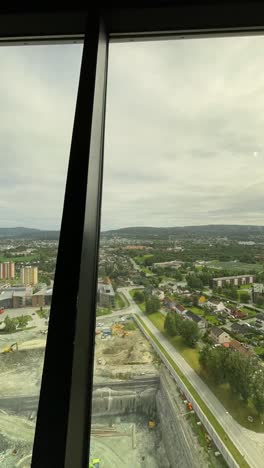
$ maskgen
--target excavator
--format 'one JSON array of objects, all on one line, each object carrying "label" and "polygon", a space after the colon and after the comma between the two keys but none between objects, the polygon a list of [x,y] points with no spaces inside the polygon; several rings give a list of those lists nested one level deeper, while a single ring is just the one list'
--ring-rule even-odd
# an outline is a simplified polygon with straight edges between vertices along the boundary
[{"label": "excavator", "polygon": [[14,343],[8,347],[4,348],[2,351],[3,354],[9,353],[14,351],[18,351],[18,346],[17,342],[15,343]]},{"label": "excavator", "polygon": [[100,468],[100,460],[99,458],[95,458],[91,460],[89,464],[89,468]]}]

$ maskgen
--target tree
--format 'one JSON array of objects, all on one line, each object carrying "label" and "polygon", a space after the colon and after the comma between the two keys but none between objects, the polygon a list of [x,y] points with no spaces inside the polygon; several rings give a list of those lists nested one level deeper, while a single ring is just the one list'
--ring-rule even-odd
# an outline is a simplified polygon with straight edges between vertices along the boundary
[{"label": "tree", "polygon": [[21,315],[23,316],[20,316],[16,317],[16,323],[17,321],[18,328],[25,328],[27,325],[29,320],[27,316]]},{"label": "tree", "polygon": [[258,296],[255,301],[255,304],[259,306],[260,306],[264,305],[264,297],[262,296]]},{"label": "tree", "polygon": [[171,336],[175,336],[176,334],[176,326],[174,318],[175,313],[173,312],[169,312],[166,316],[164,323],[164,328],[168,333]]},{"label": "tree", "polygon": [[191,347],[195,347],[200,335],[198,326],[195,322],[188,320],[182,320],[182,321],[180,329],[180,333],[184,340],[187,345]]},{"label": "tree", "polygon": [[153,313],[159,311],[160,307],[160,302],[157,296],[146,296],[145,303],[145,310],[147,314]]},{"label": "tree", "polygon": [[6,324],[5,331],[9,333],[11,333],[15,331],[16,329],[16,325],[15,320],[11,319],[7,316],[4,320],[5,324]]},{"label": "tree", "polygon": [[255,373],[252,386],[252,400],[254,405],[256,409],[259,414],[264,413],[264,377],[263,372],[260,372],[260,369],[259,371]]},{"label": "tree", "polygon": [[194,275],[190,275],[186,278],[188,286],[192,289],[199,289],[199,290],[203,288],[203,284],[199,277],[198,277]]},{"label": "tree", "polygon": [[136,290],[133,297],[136,303],[142,303],[144,300],[144,293],[142,291],[138,291]]},{"label": "tree", "polygon": [[249,294],[246,292],[240,292],[240,302],[243,303],[248,303],[249,301]]}]

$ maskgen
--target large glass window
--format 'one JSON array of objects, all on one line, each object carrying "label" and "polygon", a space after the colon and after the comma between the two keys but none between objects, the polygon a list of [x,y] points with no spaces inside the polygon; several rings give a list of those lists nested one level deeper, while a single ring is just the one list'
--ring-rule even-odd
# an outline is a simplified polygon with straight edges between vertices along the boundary
[{"label": "large glass window", "polygon": [[80,68],[82,45],[45,45],[39,46],[0,48],[1,75],[0,80],[0,159],[1,163],[0,186],[0,388],[0,467],[30,466],[46,341],[49,324],[49,314],[51,302],[66,178]]},{"label": "large glass window", "polygon": [[263,38],[258,36],[120,43],[110,44],[106,121],[103,199],[97,295],[96,343],[94,369],[93,413],[90,461],[92,465],[123,467],[212,466],[261,466],[263,457],[264,407],[263,362],[264,352],[263,157]]}]

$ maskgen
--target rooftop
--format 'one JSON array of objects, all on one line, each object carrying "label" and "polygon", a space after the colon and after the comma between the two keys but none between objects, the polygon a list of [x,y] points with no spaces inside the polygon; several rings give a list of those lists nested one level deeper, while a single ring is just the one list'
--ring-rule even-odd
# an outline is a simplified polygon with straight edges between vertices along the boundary
[{"label": "rooftop", "polygon": [[216,326],[214,326],[211,328],[211,332],[214,336],[218,337],[223,333],[225,333],[222,329]]}]

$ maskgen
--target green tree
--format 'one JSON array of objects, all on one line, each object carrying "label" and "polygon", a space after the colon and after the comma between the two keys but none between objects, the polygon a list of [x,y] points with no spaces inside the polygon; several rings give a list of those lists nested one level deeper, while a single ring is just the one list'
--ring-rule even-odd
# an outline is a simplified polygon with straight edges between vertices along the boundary
[{"label": "green tree", "polygon": [[27,325],[29,320],[27,316],[21,315],[23,316],[16,317],[16,321],[18,326],[18,328],[25,328]]},{"label": "green tree", "polygon": [[11,333],[15,331],[16,329],[16,323],[14,319],[10,319],[8,316],[4,319],[5,325],[6,323],[5,331],[9,333]]},{"label": "green tree", "polygon": [[200,335],[198,326],[195,322],[187,320],[182,320],[181,326],[180,329],[180,333],[184,340],[187,345],[191,347],[195,347]]},{"label": "green tree", "polygon": [[142,291],[136,290],[133,297],[136,303],[142,303],[144,300],[144,293]]},{"label": "green tree", "polygon": [[249,301],[249,294],[246,292],[241,292],[240,295],[240,302],[243,303],[248,303]]},{"label": "green tree", "polygon": [[262,296],[258,296],[255,301],[255,304],[259,306],[260,306],[264,305],[264,297]]},{"label": "green tree", "polygon": [[176,326],[174,318],[175,313],[174,312],[170,312],[168,313],[167,314],[164,323],[164,329],[167,331],[170,336],[175,336],[177,331],[176,328]]}]

